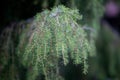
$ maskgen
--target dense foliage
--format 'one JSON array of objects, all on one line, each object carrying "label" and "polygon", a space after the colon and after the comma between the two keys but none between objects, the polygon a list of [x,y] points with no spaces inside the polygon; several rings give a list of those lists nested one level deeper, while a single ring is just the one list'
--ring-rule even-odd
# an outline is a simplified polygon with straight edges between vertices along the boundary
[{"label": "dense foliage", "polygon": [[[70,59],[72,59],[74,64],[83,64],[83,68],[84,68],[83,72],[86,73],[87,71],[88,66],[87,63],[87,59],[89,54],[94,54],[94,49],[93,44],[90,44],[90,42],[88,42],[86,34],[79,24],[77,24],[77,20],[81,19],[82,16],[80,16],[77,10],[72,10],[63,6],[58,6],[57,8],[53,8],[51,12],[47,10],[37,15],[35,18],[34,24],[35,28],[31,35],[29,39],[29,41],[25,48],[25,51],[19,52],[21,59],[22,60],[24,65],[30,67],[32,64],[34,73],[41,73],[45,75],[46,80],[61,80],[61,78],[59,79],[60,74],[59,71],[61,65],[66,65],[68,64]],[[19,46],[25,46],[23,43],[23,42],[22,38]],[[26,35],[23,37],[22,37],[23,39]],[[31,80],[33,79],[31,78],[30,78]]]}]

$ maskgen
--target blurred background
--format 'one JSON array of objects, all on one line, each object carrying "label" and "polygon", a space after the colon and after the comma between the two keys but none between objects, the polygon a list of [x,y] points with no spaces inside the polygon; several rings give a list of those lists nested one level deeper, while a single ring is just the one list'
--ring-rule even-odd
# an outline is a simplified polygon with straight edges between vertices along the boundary
[{"label": "blurred background", "polygon": [[[86,32],[88,32],[88,34],[91,34],[89,39],[94,39],[96,48],[96,54],[94,57],[90,57],[88,61],[89,65],[89,67],[88,74],[84,75],[81,70],[80,65],[76,66],[72,64],[70,64],[64,68],[65,72],[64,73],[65,80],[120,80],[120,0],[1,0],[0,3],[0,80],[26,80],[27,72],[31,69],[28,69],[24,66],[21,63],[18,57],[15,53],[16,53],[16,49],[18,45],[19,39],[20,41],[19,37],[25,27],[32,24],[33,18],[37,13],[41,12],[46,9],[50,9],[50,10],[55,6],[59,5],[63,5],[73,9],[75,8],[79,9],[79,13],[83,15],[83,19],[81,21],[77,21],[85,28],[87,28],[91,30]],[[44,76],[39,76],[34,80],[45,80],[41,78]]]}]

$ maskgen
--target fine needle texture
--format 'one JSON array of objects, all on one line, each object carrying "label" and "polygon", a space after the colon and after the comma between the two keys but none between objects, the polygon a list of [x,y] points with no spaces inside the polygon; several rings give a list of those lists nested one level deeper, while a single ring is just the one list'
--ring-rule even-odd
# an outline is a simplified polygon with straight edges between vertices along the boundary
[{"label": "fine needle texture", "polygon": [[[28,41],[29,41],[27,45],[21,44],[18,45],[21,46],[25,46],[25,50],[21,52],[18,47],[18,54],[23,54],[20,56],[23,64],[28,67],[32,66],[33,72],[37,74],[35,74],[28,77],[31,77],[30,80],[32,79],[34,80],[34,77],[38,75],[38,73],[45,75],[45,79],[48,80],[64,80],[60,75],[59,71],[60,67],[60,65],[64,65],[66,66],[69,62],[70,59],[72,59],[75,65],[76,64],[83,64],[83,73],[86,73],[88,68],[87,59],[89,55],[89,54],[93,54],[94,48],[92,44],[91,45],[87,39],[86,34],[83,29],[76,21],[82,19],[82,17],[79,13],[78,10],[74,9],[74,10],[67,8],[63,6],[59,6],[54,8],[51,11],[47,10],[46,10],[41,13],[39,13],[35,16],[34,25],[35,28],[30,37]],[[20,38],[24,38],[24,34],[23,36]],[[20,43],[22,43],[21,41]]]}]

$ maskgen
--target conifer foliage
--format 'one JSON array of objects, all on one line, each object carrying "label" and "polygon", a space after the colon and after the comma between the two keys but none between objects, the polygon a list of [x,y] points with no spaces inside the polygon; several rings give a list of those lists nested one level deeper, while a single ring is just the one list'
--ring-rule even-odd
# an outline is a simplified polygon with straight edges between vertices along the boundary
[{"label": "conifer foliage", "polygon": [[[82,17],[79,13],[78,10],[74,10],[67,8],[63,6],[59,6],[54,8],[51,11],[47,10],[43,11],[43,12],[38,14],[35,16],[34,25],[33,25],[35,28],[30,35],[29,39],[25,41],[29,43],[25,44],[23,42],[26,36],[26,32],[21,38],[21,40],[17,51],[18,51],[17,55],[18,54],[22,61],[23,65],[28,67],[32,66],[32,71],[33,69],[34,76],[28,76],[31,78],[28,80],[34,80],[35,77],[40,73],[44,75],[45,75],[45,80],[60,80],[64,79],[60,76],[60,65],[66,65],[68,64],[70,59],[72,59],[75,65],[76,64],[83,64],[83,72],[86,73],[87,71],[88,66],[87,63],[87,59],[89,55],[89,54],[93,54],[94,52],[93,44],[90,44],[86,37],[86,34],[79,24],[76,22],[81,19],[82,19]],[[30,74],[32,73],[28,73],[28,75]],[[23,47],[22,48],[22,49],[19,48]],[[23,48],[24,46],[24,50]]]}]

